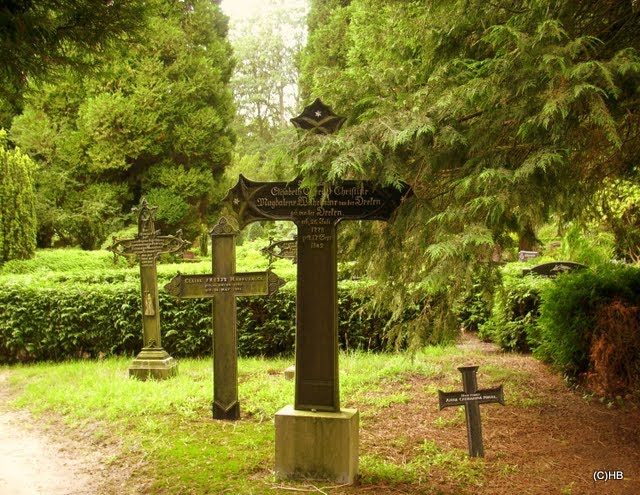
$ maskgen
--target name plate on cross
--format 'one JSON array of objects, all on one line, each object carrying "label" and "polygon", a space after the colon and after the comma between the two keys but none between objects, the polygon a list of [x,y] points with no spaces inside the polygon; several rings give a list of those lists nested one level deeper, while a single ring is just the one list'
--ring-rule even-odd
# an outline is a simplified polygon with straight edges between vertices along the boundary
[{"label": "name plate on cross", "polygon": [[503,385],[489,389],[477,390],[477,372],[478,366],[458,367],[462,375],[463,383],[463,392],[448,392],[438,391],[439,404],[440,410],[447,407],[458,406],[464,406],[467,430],[469,454],[472,457],[483,457],[484,453],[481,422],[479,404],[488,403],[498,403],[504,406]]}]

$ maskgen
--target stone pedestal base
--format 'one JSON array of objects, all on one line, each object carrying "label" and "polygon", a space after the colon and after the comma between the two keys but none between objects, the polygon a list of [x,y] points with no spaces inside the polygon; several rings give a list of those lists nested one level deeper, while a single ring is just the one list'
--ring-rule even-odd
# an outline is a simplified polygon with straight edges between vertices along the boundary
[{"label": "stone pedestal base", "polygon": [[358,457],[359,415],[357,409],[345,409],[337,413],[304,411],[296,410],[291,406],[287,406],[276,413],[275,426],[276,476],[280,479],[300,479],[323,480],[338,483],[355,483],[358,471]]},{"label": "stone pedestal base", "polygon": [[129,368],[129,376],[145,381],[150,378],[158,380],[166,379],[177,375],[177,362],[163,348],[157,347],[151,348],[143,348],[134,360]]}]

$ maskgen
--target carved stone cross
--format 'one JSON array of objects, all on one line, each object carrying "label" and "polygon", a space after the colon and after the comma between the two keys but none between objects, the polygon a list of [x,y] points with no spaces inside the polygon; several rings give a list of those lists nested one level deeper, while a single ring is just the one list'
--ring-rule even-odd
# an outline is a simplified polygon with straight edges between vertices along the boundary
[{"label": "carved stone cross", "polygon": [[212,274],[198,275],[177,275],[164,288],[170,294],[179,298],[213,298],[213,374],[214,378],[212,411],[214,419],[236,420],[240,418],[240,410],[238,396],[237,360],[236,305],[236,296],[272,295],[286,282],[269,270],[262,272],[236,273],[235,240],[237,232],[223,216],[211,232],[212,242]]},{"label": "carved stone cross", "polygon": [[133,362],[129,369],[129,374],[143,380],[150,377],[161,379],[173,376],[177,371],[176,361],[162,348],[160,326],[160,313],[158,303],[156,260],[160,254],[177,252],[183,249],[188,242],[182,239],[180,230],[176,236],[162,236],[155,230],[154,219],[154,214],[157,207],[150,207],[143,197],[138,212],[138,233],[134,239],[113,239],[113,244],[107,249],[117,255],[137,258],[140,264],[140,268],[143,326],[143,348]]}]

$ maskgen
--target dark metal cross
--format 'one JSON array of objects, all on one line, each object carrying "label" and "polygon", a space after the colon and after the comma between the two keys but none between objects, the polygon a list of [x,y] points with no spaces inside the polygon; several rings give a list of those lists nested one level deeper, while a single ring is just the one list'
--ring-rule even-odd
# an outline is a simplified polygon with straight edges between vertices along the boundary
[{"label": "dark metal cross", "polygon": [[212,411],[214,419],[236,420],[240,418],[240,410],[238,396],[237,361],[236,300],[238,296],[273,295],[286,282],[269,270],[262,272],[236,273],[235,239],[238,231],[223,217],[210,233],[212,238],[212,274],[198,275],[177,275],[164,287],[168,293],[179,298],[213,298],[213,374],[214,378]]},{"label": "dark metal cross", "polygon": [[[229,192],[225,200],[237,218],[241,228],[252,222],[264,220],[291,220],[297,225],[297,280],[295,370],[295,410],[340,412],[339,395],[337,316],[337,227],[340,222],[351,220],[388,220],[410,192],[409,186],[403,183],[398,187],[380,187],[371,181],[341,180],[331,184],[319,184],[318,189],[321,194],[313,196],[300,177],[288,182],[253,182],[241,175],[237,184]],[[297,127],[318,133],[326,134],[337,131],[345,120],[317,99],[298,117],[291,120]]]},{"label": "dark metal cross", "polygon": [[113,244],[107,249],[116,255],[136,257],[139,261],[141,282],[143,326],[143,348],[132,364],[129,370],[130,375],[144,380],[149,377],[159,379],[174,375],[177,369],[175,362],[171,356],[161,347],[160,316],[158,301],[156,261],[160,254],[177,252],[182,250],[189,243],[181,238],[181,230],[174,236],[162,236],[155,230],[154,219],[154,214],[157,207],[150,207],[143,197],[138,212],[138,233],[134,239],[119,239],[113,238]]},{"label": "dark metal cross", "polygon": [[297,240],[295,235],[293,240],[286,240],[274,241],[270,238],[270,245],[260,250],[269,257],[269,263],[271,263],[273,257],[291,260],[295,265],[297,262]]},{"label": "dark metal cross", "polygon": [[463,383],[463,392],[446,392],[438,391],[440,410],[447,407],[458,406],[464,406],[466,420],[469,454],[472,457],[483,457],[484,453],[481,422],[479,404],[486,403],[499,403],[504,405],[503,388],[503,384],[496,388],[479,390],[477,388],[477,372],[478,366],[458,367],[462,375]]}]

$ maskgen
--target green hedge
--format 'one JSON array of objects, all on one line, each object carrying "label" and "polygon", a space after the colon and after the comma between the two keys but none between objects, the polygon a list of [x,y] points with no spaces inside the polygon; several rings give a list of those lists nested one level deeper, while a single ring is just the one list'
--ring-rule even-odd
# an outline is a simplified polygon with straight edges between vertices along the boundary
[{"label": "green hedge", "polygon": [[539,277],[534,275],[526,276],[521,275],[524,264],[516,263],[501,268],[501,275],[502,283],[496,287],[493,300],[490,316],[487,320],[479,325],[479,336],[484,339],[493,341],[506,351],[529,352],[538,345],[536,327],[540,304],[540,295],[543,288],[552,283],[551,279]]},{"label": "green hedge", "polygon": [[[133,355],[140,351],[142,340],[139,282],[135,277],[107,273],[88,276],[83,280],[72,277],[65,282],[46,282],[34,282],[34,277],[9,277],[0,282],[0,364],[21,361],[59,360],[107,355]],[[238,345],[240,354],[272,356],[292,353],[295,339],[295,284],[290,283],[273,297],[238,298]],[[210,356],[212,334],[211,304],[209,300],[190,299],[178,301],[160,290],[161,325],[164,348],[174,357]],[[380,350],[386,346],[386,340],[382,336],[384,321],[368,316],[366,311],[358,311],[367,303],[357,292],[355,283],[341,284],[339,291],[339,335],[342,348]],[[161,288],[167,280],[160,279],[159,284]]]},{"label": "green hedge", "polygon": [[[594,338],[600,337],[606,332],[620,333],[626,331],[614,323],[605,325],[601,316],[603,311],[615,303],[620,303],[629,308],[638,308],[640,304],[640,268],[626,265],[607,264],[593,269],[584,270],[559,277],[554,284],[549,284],[542,292],[542,300],[535,337],[539,342],[535,355],[563,370],[568,377],[577,378],[593,370],[593,350]],[[629,373],[640,380],[640,349],[629,344],[615,350],[619,355],[629,354],[631,358],[625,366],[636,369],[619,370],[619,373]],[[637,342],[640,336],[634,335],[631,341]]]}]

